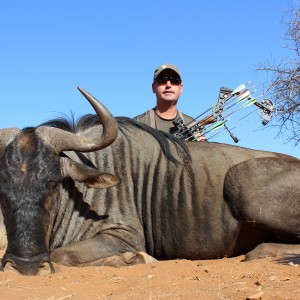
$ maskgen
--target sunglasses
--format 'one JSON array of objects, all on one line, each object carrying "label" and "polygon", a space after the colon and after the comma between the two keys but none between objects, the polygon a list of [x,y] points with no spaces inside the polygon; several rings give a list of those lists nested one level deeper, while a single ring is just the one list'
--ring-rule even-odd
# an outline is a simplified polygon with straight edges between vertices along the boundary
[{"label": "sunglasses", "polygon": [[182,81],[181,80],[179,77],[175,77],[169,76],[171,77],[165,76],[167,77],[160,77],[155,80],[155,82],[158,84],[162,84],[160,85],[165,84],[163,85],[167,84],[167,83],[169,80],[172,85],[180,85]]}]

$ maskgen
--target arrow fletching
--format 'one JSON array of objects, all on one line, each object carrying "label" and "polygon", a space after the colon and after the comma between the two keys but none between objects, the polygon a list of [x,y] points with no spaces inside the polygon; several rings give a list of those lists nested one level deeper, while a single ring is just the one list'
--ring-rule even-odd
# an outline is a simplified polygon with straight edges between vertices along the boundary
[{"label": "arrow fletching", "polygon": [[251,98],[251,99],[244,103],[242,107],[246,107],[251,105],[255,103],[257,101],[256,98]]},{"label": "arrow fletching", "polygon": [[231,94],[234,95],[238,93],[244,89],[245,89],[245,87],[252,81],[248,81],[246,84],[242,84],[237,87],[233,90]]},{"label": "arrow fletching", "polygon": [[227,120],[225,121],[220,121],[216,123],[216,124],[211,127],[209,131],[213,131],[219,128],[224,125]]},{"label": "arrow fletching", "polygon": [[248,98],[250,99],[251,98],[251,94],[249,89],[248,89],[244,91],[238,96],[237,96],[236,100],[237,98],[237,102],[240,102]]},{"label": "arrow fletching", "polygon": [[246,87],[246,84],[242,84],[237,87],[232,91],[232,95],[236,94],[242,90]]}]

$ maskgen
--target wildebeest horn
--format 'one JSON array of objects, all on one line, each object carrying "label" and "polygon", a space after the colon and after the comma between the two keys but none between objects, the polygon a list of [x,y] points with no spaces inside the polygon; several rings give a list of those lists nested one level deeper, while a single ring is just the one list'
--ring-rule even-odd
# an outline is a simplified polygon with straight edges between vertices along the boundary
[{"label": "wildebeest horn", "polygon": [[48,126],[42,126],[36,129],[36,132],[44,142],[46,144],[49,146],[57,153],[70,150],[77,151],[87,152],[99,150],[108,146],[116,139],[118,132],[118,127],[117,123],[115,119],[106,107],[102,104],[95,98],[82,88],[78,87],[79,90],[85,97],[90,103],[101,120],[103,129],[102,136],[99,132],[99,128],[95,127],[80,133],[76,134],[72,133],[56,128],[46,127]]},{"label": "wildebeest horn", "polygon": [[0,154],[2,153],[5,148],[13,139],[20,131],[20,129],[16,128],[8,128],[4,129],[1,129],[0,132]]}]

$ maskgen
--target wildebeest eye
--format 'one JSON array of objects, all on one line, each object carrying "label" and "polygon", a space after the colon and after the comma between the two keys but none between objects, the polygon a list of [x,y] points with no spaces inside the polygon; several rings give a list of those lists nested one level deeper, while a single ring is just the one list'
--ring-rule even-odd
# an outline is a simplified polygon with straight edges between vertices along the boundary
[{"label": "wildebeest eye", "polygon": [[54,181],[50,181],[47,183],[47,187],[49,190],[53,190],[58,184],[58,182]]}]

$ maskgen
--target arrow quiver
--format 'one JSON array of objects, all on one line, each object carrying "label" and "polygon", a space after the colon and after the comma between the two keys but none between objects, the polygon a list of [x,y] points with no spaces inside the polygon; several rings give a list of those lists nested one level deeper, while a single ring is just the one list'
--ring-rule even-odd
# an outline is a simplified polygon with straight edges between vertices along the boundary
[{"label": "arrow quiver", "polygon": [[176,131],[172,134],[176,137],[186,141],[197,141],[200,136],[202,136],[206,126],[210,124],[214,123],[218,120],[212,115],[210,115],[206,117],[197,122],[195,121],[186,125],[181,118],[178,119],[172,122],[176,128]]}]

